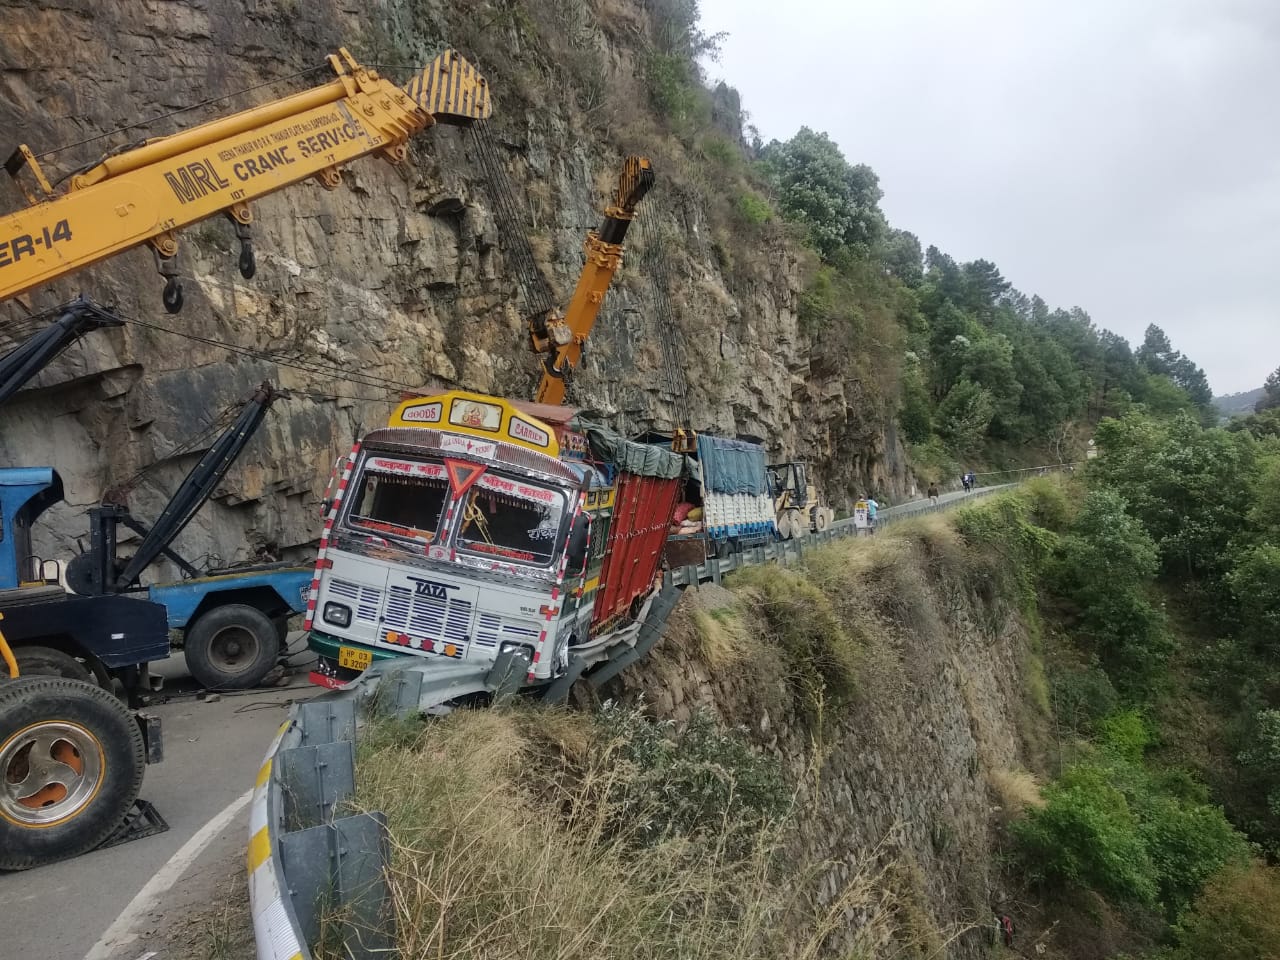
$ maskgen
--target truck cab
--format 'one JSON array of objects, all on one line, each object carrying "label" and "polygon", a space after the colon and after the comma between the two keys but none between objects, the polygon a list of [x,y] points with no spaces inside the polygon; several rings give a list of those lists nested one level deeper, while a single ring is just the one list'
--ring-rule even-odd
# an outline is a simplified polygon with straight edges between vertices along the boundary
[{"label": "truck cab", "polygon": [[550,427],[496,398],[458,392],[401,405],[389,427],[366,434],[343,465],[322,538],[308,617],[311,645],[321,658],[312,680],[327,686],[341,686],[376,661],[411,653],[457,664],[491,664],[500,653],[517,649],[528,657],[530,681],[548,679],[566,665],[570,644],[587,636],[592,608],[580,602],[590,543],[590,517],[585,508],[592,482],[587,470],[559,460],[559,443]]},{"label": "truck cab", "polygon": [[84,597],[69,593],[61,584],[62,564],[33,555],[30,530],[43,512],[63,499],[63,483],[56,471],[48,467],[0,468],[0,604],[4,633],[14,651],[21,673],[52,673],[109,686],[114,678],[120,681],[132,697],[140,696],[149,683],[146,664],[169,656],[169,636],[165,607],[141,598],[122,596]]}]

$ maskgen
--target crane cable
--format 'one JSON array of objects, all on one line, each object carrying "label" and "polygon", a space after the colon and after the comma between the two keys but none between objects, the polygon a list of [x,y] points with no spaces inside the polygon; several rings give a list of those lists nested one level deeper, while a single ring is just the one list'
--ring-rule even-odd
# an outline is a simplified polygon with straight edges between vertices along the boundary
[{"label": "crane cable", "polygon": [[471,126],[471,136],[483,168],[500,234],[500,244],[505,251],[527,305],[526,319],[544,317],[554,309],[554,300],[549,284],[539,268],[528,240],[529,223],[520,216],[509,177],[498,155],[486,122],[478,121]]},{"label": "crane cable", "polygon": [[683,330],[674,314],[669,297],[671,285],[668,259],[660,232],[659,217],[660,203],[652,203],[645,206],[637,220],[642,240],[641,261],[643,272],[650,277],[654,288],[658,333],[662,354],[662,369],[666,398],[672,409],[676,427],[691,427],[688,403],[688,385],[681,357],[687,351],[683,349]]}]

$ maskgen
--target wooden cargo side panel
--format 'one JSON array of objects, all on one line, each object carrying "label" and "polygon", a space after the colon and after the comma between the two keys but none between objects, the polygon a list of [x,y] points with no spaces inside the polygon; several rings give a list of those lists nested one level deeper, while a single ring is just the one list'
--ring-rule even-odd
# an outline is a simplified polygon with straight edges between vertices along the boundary
[{"label": "wooden cargo side panel", "polygon": [[620,474],[612,522],[593,617],[593,626],[610,620],[627,611],[631,603],[649,590],[658,571],[666,541],[680,494],[681,480],[644,477],[624,472]]}]

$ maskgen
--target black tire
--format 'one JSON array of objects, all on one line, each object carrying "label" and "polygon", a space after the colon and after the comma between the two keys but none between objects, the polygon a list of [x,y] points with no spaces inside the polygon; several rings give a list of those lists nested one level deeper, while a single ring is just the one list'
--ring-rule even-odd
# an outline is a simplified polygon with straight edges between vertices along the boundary
[{"label": "black tire", "polygon": [[184,648],[188,668],[193,676],[201,685],[210,690],[228,690],[253,688],[262,680],[277,662],[280,646],[276,626],[268,616],[254,607],[241,604],[229,604],[206,611],[186,633]]},{"label": "black tire", "polygon": [[91,668],[68,653],[54,648],[35,645],[36,646],[18,646],[12,651],[18,664],[20,678],[31,675],[60,677],[90,683],[97,683],[97,679]]},{"label": "black tire", "polygon": [[282,654],[287,651],[288,643],[288,637],[291,615],[287,615],[273,618],[272,622],[277,634],[279,645],[279,649]]},{"label": "black tire", "polygon": [[[123,705],[107,691],[88,683],[53,677],[20,678],[0,685],[0,870],[21,870],[80,855],[98,846],[119,826],[137,798],[145,770],[145,747],[138,725]],[[32,770],[32,757],[45,756],[44,763]]]}]

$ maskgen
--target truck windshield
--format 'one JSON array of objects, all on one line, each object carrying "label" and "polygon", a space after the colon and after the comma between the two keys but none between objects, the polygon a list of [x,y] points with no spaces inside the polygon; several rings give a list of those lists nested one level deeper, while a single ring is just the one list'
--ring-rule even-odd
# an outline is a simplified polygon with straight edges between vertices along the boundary
[{"label": "truck windshield", "polygon": [[457,542],[459,551],[528,564],[546,566],[551,564],[563,537],[561,529],[566,507],[565,494],[561,491],[487,472],[479,478],[467,495]]},{"label": "truck windshield", "polygon": [[431,542],[438,532],[443,508],[449,496],[449,485],[443,464],[406,461],[384,457],[370,457],[365,464],[347,516],[347,525],[354,529],[425,542]]}]

